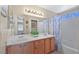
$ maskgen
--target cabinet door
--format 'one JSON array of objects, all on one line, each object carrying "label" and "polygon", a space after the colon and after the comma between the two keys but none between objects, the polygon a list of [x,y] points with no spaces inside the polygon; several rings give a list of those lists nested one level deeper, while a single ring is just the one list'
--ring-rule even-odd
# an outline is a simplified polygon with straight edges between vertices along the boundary
[{"label": "cabinet door", "polygon": [[45,39],[45,53],[49,53],[51,49],[51,40],[49,39]]},{"label": "cabinet door", "polygon": [[34,44],[34,53],[37,54],[44,54],[44,40],[37,40],[39,41],[35,41]]},{"label": "cabinet door", "polygon": [[55,37],[51,38],[51,51],[54,51],[56,48],[55,42],[55,38],[53,38]]},{"label": "cabinet door", "polygon": [[9,46],[6,48],[6,52],[9,54],[21,54],[22,53],[22,49],[21,45],[12,45],[14,46]]},{"label": "cabinet door", "polygon": [[24,43],[23,49],[23,53],[26,54],[33,54],[33,50],[34,50],[33,46],[33,42],[28,42],[30,43]]}]

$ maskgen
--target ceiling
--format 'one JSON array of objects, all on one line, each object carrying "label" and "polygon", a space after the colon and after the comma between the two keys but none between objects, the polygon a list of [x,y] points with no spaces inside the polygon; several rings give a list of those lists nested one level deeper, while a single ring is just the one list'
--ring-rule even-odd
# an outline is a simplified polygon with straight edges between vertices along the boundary
[{"label": "ceiling", "polygon": [[60,13],[72,8],[76,7],[78,5],[40,5],[38,6],[48,10],[56,13]]}]

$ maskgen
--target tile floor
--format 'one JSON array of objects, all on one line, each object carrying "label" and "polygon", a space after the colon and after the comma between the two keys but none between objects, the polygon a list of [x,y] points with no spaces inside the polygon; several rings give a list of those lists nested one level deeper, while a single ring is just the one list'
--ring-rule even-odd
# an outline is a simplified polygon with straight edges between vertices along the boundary
[{"label": "tile floor", "polygon": [[52,54],[64,54],[62,52],[56,51],[54,52],[50,53]]}]

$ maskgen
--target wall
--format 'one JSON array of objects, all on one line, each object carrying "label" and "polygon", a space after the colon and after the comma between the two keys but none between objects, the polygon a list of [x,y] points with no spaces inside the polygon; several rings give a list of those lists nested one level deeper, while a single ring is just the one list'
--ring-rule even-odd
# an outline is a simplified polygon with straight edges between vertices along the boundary
[{"label": "wall", "polygon": [[14,5],[9,8],[12,8],[13,6],[13,12],[14,10],[13,14],[16,15],[24,15],[25,14],[26,15],[24,11],[25,8],[34,9],[35,10],[39,10],[43,12],[44,14],[44,18],[48,18],[56,14],[52,12],[38,6],[34,5]]},{"label": "wall", "polygon": [[[5,52],[6,40],[8,36],[7,25],[7,17],[2,16],[0,12],[0,54],[2,53],[6,53]],[[0,11],[1,9],[1,7],[9,7],[7,6],[0,6]],[[8,15],[8,14],[7,13],[7,15]]]}]

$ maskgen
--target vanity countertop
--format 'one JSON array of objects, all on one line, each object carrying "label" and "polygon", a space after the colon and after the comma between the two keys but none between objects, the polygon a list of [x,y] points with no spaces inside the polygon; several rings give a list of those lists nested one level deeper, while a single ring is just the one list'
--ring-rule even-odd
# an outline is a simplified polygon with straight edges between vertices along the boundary
[{"label": "vanity countertop", "polygon": [[39,35],[36,37],[34,37],[30,35],[20,35],[12,36],[7,39],[7,46],[12,45],[18,44],[26,42],[35,41],[33,40],[38,40],[46,38],[54,37],[54,35],[47,34],[49,35]]}]

